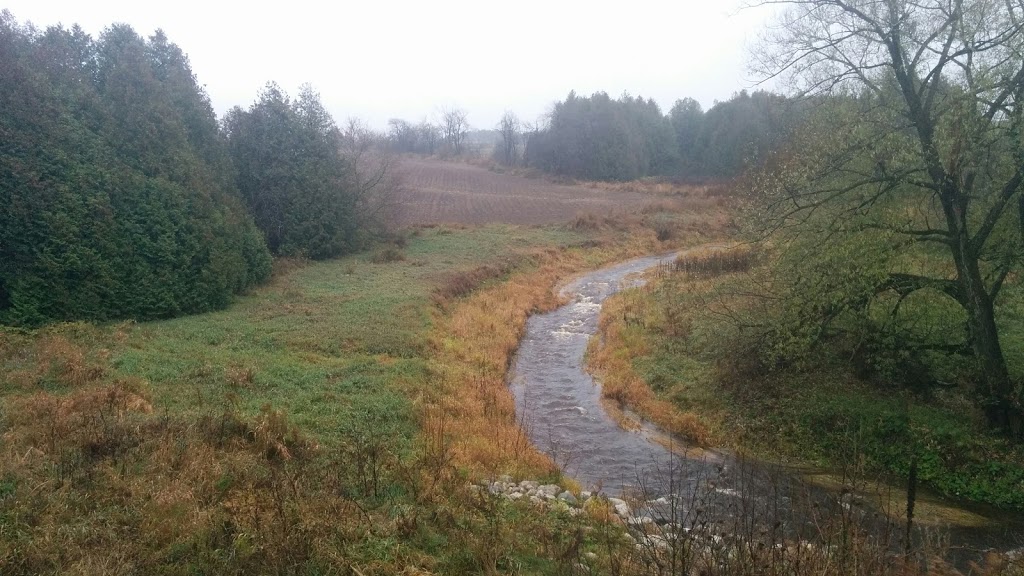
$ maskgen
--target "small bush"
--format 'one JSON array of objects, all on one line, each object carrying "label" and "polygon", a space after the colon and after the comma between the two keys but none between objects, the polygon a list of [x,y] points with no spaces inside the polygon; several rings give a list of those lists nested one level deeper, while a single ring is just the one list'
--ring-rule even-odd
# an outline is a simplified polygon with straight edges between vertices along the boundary
[{"label": "small bush", "polygon": [[585,213],[577,216],[572,222],[570,227],[574,230],[581,231],[595,231],[601,229],[601,223],[597,216],[592,213]]},{"label": "small bush", "polygon": [[482,265],[470,270],[452,273],[446,279],[435,291],[434,298],[436,303],[441,304],[447,301],[463,297],[468,295],[483,284],[489,281],[509,274],[518,265],[518,260],[513,259],[498,265]]},{"label": "small bush", "polygon": [[271,277],[275,279],[286,276],[294,271],[305,267],[309,265],[311,261],[305,258],[297,257],[280,257],[273,257]]},{"label": "small bush", "polygon": [[654,231],[655,231],[657,240],[663,242],[672,239],[675,235],[676,229],[673,224],[665,222],[659,222],[654,225]]},{"label": "small bush", "polygon": [[389,246],[374,253],[371,257],[371,262],[375,264],[383,264],[404,261],[406,258],[403,252],[396,246]]},{"label": "small bush", "polygon": [[[678,258],[674,265],[675,271],[697,277],[712,277],[732,273],[749,271],[755,262],[757,254],[755,249],[748,246],[737,246],[727,249],[710,249],[695,253],[689,253]],[[659,240],[661,235],[659,231]]]}]

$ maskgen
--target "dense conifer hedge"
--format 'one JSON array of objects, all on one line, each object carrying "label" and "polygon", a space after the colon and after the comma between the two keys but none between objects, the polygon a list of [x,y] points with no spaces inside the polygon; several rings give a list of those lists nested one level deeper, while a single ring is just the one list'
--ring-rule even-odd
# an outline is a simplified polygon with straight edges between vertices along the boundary
[{"label": "dense conifer hedge", "polygon": [[51,27],[43,31],[17,24],[6,11],[0,19],[0,323],[28,326],[63,320],[151,319],[224,307],[233,295],[269,277],[270,256],[262,236],[238,197],[232,165],[208,98],[197,83],[185,55],[160,32],[145,40],[127,26],[116,24],[95,40],[78,28]]}]

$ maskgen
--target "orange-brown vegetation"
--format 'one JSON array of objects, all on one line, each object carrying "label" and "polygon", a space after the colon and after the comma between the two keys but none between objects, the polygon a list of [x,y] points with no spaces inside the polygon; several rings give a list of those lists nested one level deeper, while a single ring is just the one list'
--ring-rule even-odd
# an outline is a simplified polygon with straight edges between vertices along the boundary
[{"label": "orange-brown vegetation", "polygon": [[506,275],[517,266],[518,262],[509,260],[502,264],[494,265],[488,264],[479,266],[466,271],[457,271],[447,274],[445,279],[435,290],[435,300],[438,304],[442,305],[454,299],[466,296],[486,282]]},{"label": "orange-brown vegetation", "polygon": [[742,244],[729,246],[713,245],[701,249],[688,251],[677,258],[671,265],[672,271],[680,272],[690,277],[712,277],[728,273],[747,272],[754,264],[758,255],[757,246],[749,244]]},{"label": "orange-brown vegetation", "polygon": [[[438,368],[438,396],[427,399],[425,431],[429,435],[451,437],[455,460],[461,465],[485,477],[505,473],[520,477],[557,474],[557,467],[548,457],[537,452],[525,435],[516,417],[514,400],[506,382],[506,375],[530,313],[551,309],[560,303],[555,294],[555,286],[575,273],[604,264],[672,247],[657,238],[657,232],[650,226],[641,225],[642,220],[614,220],[588,216],[575,219],[572,226],[579,229],[626,232],[624,242],[621,236],[587,249],[539,251],[532,258],[535,268],[514,274],[506,281],[480,290],[454,308],[448,316],[439,319],[432,342]],[[686,227],[687,215],[676,213],[677,225]],[[455,286],[475,284],[472,280],[460,280]],[[472,277],[490,276],[482,271],[473,271]],[[463,291],[452,288],[451,295],[460,295]]]},{"label": "orange-brown vegetation", "polygon": [[61,333],[46,335],[27,347],[16,346],[13,340],[7,342],[8,353],[0,349],[0,357],[4,357],[16,367],[7,374],[8,384],[24,390],[30,390],[41,384],[51,383],[57,385],[77,387],[96,381],[105,375],[103,363],[87,357],[87,350],[79,344],[74,343]]},{"label": "orange-brown vegetation", "polygon": [[633,359],[648,352],[646,343],[636,331],[630,329],[632,324],[644,322],[645,311],[638,309],[626,295],[606,300],[599,322],[599,335],[590,342],[587,358],[588,365],[600,379],[603,397],[612,402],[619,408],[633,411],[671,433],[699,446],[706,447],[712,445],[714,438],[705,421],[695,414],[681,410],[670,402],[657,396],[633,367]]}]

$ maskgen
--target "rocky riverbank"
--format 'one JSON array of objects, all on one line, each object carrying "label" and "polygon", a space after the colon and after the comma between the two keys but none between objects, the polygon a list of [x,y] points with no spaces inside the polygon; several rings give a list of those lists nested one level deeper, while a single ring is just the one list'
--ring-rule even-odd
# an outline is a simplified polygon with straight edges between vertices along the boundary
[{"label": "rocky riverbank", "polygon": [[[578,516],[589,510],[599,513],[607,511],[612,519],[625,529],[625,537],[633,542],[638,549],[659,548],[668,549],[670,542],[680,534],[689,530],[651,514],[650,511],[668,504],[667,499],[662,498],[649,502],[628,502],[622,499],[588,491],[573,492],[555,484],[543,484],[537,481],[527,480],[516,482],[509,476],[502,476],[496,480],[473,485],[473,489],[512,501],[528,502],[533,505]],[[641,509],[648,511],[640,513]]]},{"label": "rocky riverbank", "polygon": [[[471,488],[483,494],[571,515],[609,520],[621,527],[621,550],[633,561],[645,564],[679,564],[675,568],[684,568],[680,573],[689,573],[698,566],[714,569],[708,573],[727,574],[733,568],[801,566],[835,567],[835,562],[852,554],[894,561],[903,558],[889,540],[875,538],[861,526],[848,527],[845,533],[858,550],[850,549],[827,531],[810,540],[785,536],[779,526],[758,528],[747,526],[750,530],[741,534],[732,527],[705,521],[688,525],[672,522],[672,502],[667,498],[627,500],[587,491],[572,492],[556,484],[545,484],[532,480],[515,481],[507,475],[496,479],[473,484]],[[1004,568],[1006,575],[1024,573],[1024,556],[1019,549],[1007,553],[986,555],[982,562],[987,566]],[[593,574],[595,554],[588,552],[582,554],[575,568],[579,574]],[[840,497],[840,507],[850,513],[849,521],[861,514],[852,512],[860,507],[849,494]],[[942,566],[945,574],[962,574],[955,566],[944,563],[936,555],[929,560]],[[722,494],[733,498],[739,494]]]}]

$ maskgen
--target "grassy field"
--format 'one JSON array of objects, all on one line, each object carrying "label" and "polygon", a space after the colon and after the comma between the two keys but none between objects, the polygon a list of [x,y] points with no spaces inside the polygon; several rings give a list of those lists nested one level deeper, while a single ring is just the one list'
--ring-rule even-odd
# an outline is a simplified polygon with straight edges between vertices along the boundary
[{"label": "grassy field", "polygon": [[654,209],[615,221],[589,216],[559,227],[525,228],[510,226],[417,228],[401,241],[368,253],[322,263],[281,262],[271,283],[220,312],[151,323],[106,325],[65,324],[34,331],[5,330],[0,335],[0,427],[4,440],[0,476],[0,573],[9,574],[351,573],[360,574],[491,572],[529,567],[529,573],[554,573],[565,567],[579,520],[475,496],[468,482],[505,472],[557,481],[558,471],[522,439],[513,415],[495,413],[494,405],[511,406],[503,376],[529,311],[556,304],[551,289],[560,277],[610,261],[674,245],[698,234],[708,214]]}]

